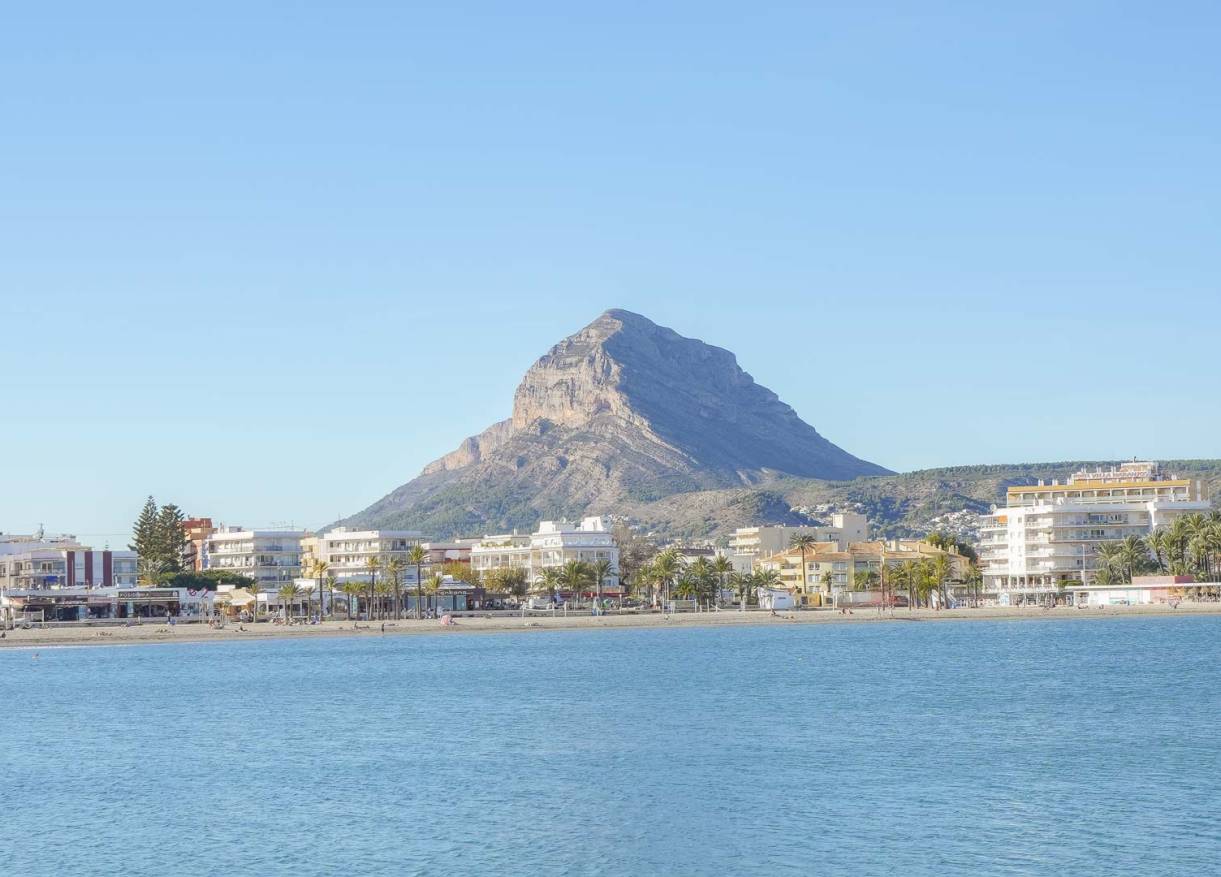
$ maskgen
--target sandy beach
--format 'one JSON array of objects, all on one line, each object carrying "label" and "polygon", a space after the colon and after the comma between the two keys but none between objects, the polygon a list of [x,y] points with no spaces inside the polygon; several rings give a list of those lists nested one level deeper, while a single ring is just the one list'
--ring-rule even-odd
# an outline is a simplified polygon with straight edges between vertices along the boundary
[{"label": "sandy beach", "polygon": [[1181,603],[1176,610],[1164,605],[1077,609],[1063,606],[1057,609],[993,607],[939,611],[897,609],[882,616],[875,610],[860,609],[848,616],[835,611],[783,612],[775,616],[761,610],[689,613],[666,616],[654,613],[595,616],[573,613],[567,616],[536,613],[525,616],[503,614],[458,616],[449,627],[436,620],[387,620],[383,631],[382,621],[362,622],[354,629],[352,622],[326,622],[317,625],[231,624],[217,630],[202,624],[177,624],[171,628],[163,623],[147,623],[135,626],[10,629],[0,641],[0,648],[112,645],[177,642],[220,642],[343,636],[373,637],[428,634],[452,635],[466,633],[529,632],[580,629],[717,627],[755,625],[992,621],[1158,617],[1197,615],[1221,615],[1221,603]]}]

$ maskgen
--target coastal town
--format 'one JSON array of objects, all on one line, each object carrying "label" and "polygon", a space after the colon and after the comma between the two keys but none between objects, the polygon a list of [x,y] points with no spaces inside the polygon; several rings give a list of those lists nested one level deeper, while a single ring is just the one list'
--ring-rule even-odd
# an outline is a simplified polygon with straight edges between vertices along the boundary
[{"label": "coastal town", "polygon": [[67,534],[0,535],[0,623],[6,631],[195,624],[210,627],[261,625],[294,627],[346,622],[353,627],[416,620],[450,625],[463,616],[555,617],[556,613],[598,617],[716,613],[775,613],[1026,608],[1095,608],[1216,603],[1221,596],[1221,520],[1200,480],[1179,478],[1156,463],[1135,461],[1008,489],[1005,503],[978,518],[976,541],[937,530],[910,539],[878,539],[864,513],[832,511],[821,526],[752,525],[740,527],[723,539],[660,541],[611,516],[540,521],[532,531],[439,539],[415,530],[253,529],[215,524],[210,517],[187,517],[174,506],[147,501],[126,550],[88,545]]}]

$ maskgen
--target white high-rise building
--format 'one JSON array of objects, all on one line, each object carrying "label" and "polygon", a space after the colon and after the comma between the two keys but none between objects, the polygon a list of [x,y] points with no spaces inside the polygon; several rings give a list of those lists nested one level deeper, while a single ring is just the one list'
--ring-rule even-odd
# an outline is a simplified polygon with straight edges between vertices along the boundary
[{"label": "white high-rise building", "polygon": [[1133,462],[1106,470],[1077,472],[1063,483],[1056,481],[1008,488],[1006,507],[981,517],[980,558],[984,592],[1006,605],[1044,601],[1077,583],[1091,585],[1097,569],[1096,552],[1102,544],[1120,542],[1132,535],[1143,537],[1182,515],[1207,512],[1211,508],[1201,482],[1164,475],[1156,462]]}]

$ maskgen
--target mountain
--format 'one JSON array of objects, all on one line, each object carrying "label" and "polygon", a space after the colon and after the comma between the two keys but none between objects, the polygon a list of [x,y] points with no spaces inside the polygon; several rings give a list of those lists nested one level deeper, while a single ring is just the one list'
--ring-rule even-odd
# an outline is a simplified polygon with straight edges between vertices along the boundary
[{"label": "mountain", "polygon": [[534,526],[538,519],[618,512],[691,493],[743,488],[790,478],[844,480],[890,473],[883,467],[857,458],[823,438],[774,393],[752,380],[730,352],[684,336],[629,311],[611,310],[556,345],[528,370],[516,391],[510,417],[463,441],[454,451],[426,466],[420,475],[342,523],[349,526],[412,528],[437,536]]}]

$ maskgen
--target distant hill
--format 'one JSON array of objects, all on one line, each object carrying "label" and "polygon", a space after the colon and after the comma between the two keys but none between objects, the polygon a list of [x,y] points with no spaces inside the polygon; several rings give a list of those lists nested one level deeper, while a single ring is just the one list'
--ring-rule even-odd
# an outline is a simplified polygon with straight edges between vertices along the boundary
[{"label": "distant hill", "polygon": [[[672,496],[655,502],[639,504],[623,510],[644,527],[672,536],[710,537],[724,534],[737,527],[755,523],[808,524],[813,516],[793,510],[829,504],[840,509],[857,508],[867,514],[876,531],[894,537],[925,534],[933,518],[965,509],[985,513],[993,504],[1002,505],[1009,486],[1037,483],[1039,479],[1066,478],[1079,469],[1104,467],[1117,461],[1092,461],[948,467],[840,482],[787,478],[746,489],[708,491]],[[1221,459],[1163,461],[1163,469],[1178,476],[1203,480],[1213,498],[1221,497]]]},{"label": "distant hill", "polygon": [[424,468],[421,474],[342,523],[352,526],[407,527],[439,536],[532,526],[541,518],[615,513],[682,495],[754,486],[792,477],[838,480],[889,473],[885,468],[858,458],[828,441],[776,396],[739,367],[733,353],[680,335],[630,311],[611,310],[553,347],[528,370],[515,393],[511,417],[462,442],[457,449]]}]

